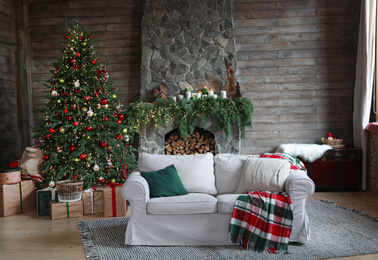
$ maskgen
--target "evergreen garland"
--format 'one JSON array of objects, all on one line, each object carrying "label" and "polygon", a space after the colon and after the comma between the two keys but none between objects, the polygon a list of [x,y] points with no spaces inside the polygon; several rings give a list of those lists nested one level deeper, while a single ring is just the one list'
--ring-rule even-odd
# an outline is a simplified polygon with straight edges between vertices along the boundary
[{"label": "evergreen garland", "polygon": [[196,126],[198,122],[201,128],[205,128],[207,120],[214,119],[216,127],[215,131],[223,130],[226,134],[226,138],[229,139],[232,125],[237,125],[241,130],[242,138],[245,138],[245,128],[248,127],[252,128],[252,122],[253,104],[249,99],[245,98],[226,99],[216,98],[203,98],[191,100],[180,99],[177,103],[171,99],[166,100],[158,99],[156,104],[147,103],[139,101],[131,105],[128,110],[128,124],[136,129],[141,129],[145,130],[147,124],[150,123],[158,130],[172,120],[173,120],[178,127],[180,135],[185,139],[194,132]]}]

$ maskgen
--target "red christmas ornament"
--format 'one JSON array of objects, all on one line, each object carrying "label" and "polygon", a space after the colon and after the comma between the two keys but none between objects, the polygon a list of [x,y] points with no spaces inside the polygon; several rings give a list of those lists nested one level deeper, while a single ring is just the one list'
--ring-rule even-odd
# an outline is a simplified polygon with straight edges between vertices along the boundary
[{"label": "red christmas ornament", "polygon": [[109,120],[108,117],[105,117],[104,120],[107,121]]},{"label": "red christmas ornament", "polygon": [[79,93],[79,90],[77,89],[74,90],[75,93]]},{"label": "red christmas ornament", "polygon": [[80,123],[79,122],[76,122],[72,123],[74,126],[76,126]]},{"label": "red christmas ornament", "polygon": [[90,98],[90,96],[87,96],[83,98],[86,100],[87,102]]},{"label": "red christmas ornament", "polygon": [[95,92],[95,96],[98,97],[99,95],[99,93],[97,92]]},{"label": "red christmas ornament", "polygon": [[70,152],[72,152],[77,148],[73,145],[71,145],[70,148]]},{"label": "red christmas ornament", "polygon": [[70,62],[73,63],[76,61],[73,59],[71,59]]},{"label": "red christmas ornament", "polygon": [[66,37],[64,38],[69,39],[69,36],[67,35],[64,36]]},{"label": "red christmas ornament", "polygon": [[68,108],[64,109],[64,113],[68,113],[68,109],[66,109]]},{"label": "red christmas ornament", "polygon": [[109,101],[105,98],[101,99],[101,103],[100,101],[101,105],[106,105],[108,102]]},{"label": "red christmas ornament", "polygon": [[117,134],[116,138],[117,140],[121,140],[122,139],[122,135],[121,134]]},{"label": "red christmas ornament", "polygon": [[94,60],[92,60],[91,63],[94,64],[97,62]]},{"label": "red christmas ornament", "polygon": [[89,126],[84,129],[87,131],[91,131],[93,129],[91,128],[93,127]]},{"label": "red christmas ornament", "polygon": [[94,37],[91,35],[88,37],[91,39]]},{"label": "red christmas ornament", "polygon": [[100,142],[100,146],[101,148],[105,148],[107,145],[107,143],[102,140]]},{"label": "red christmas ornament", "polygon": [[67,116],[66,119],[70,121],[71,120],[74,118],[71,116]]},{"label": "red christmas ornament", "polygon": [[52,128],[50,128],[49,131],[50,133],[54,133],[56,131]]},{"label": "red christmas ornament", "polygon": [[46,139],[50,139],[51,138],[51,134],[47,134],[49,135],[46,135]]},{"label": "red christmas ornament", "polygon": [[81,54],[77,52],[76,51],[76,56],[79,57],[81,56]]},{"label": "red christmas ornament", "polygon": [[119,114],[118,117],[119,120],[124,120],[124,115],[123,114]]},{"label": "red christmas ornament", "polygon": [[80,40],[84,40],[84,37],[83,36],[79,37],[82,39]]},{"label": "red christmas ornament", "polygon": [[117,120],[117,124],[121,124],[122,122],[122,120]]},{"label": "red christmas ornament", "polygon": [[[98,61],[96,62],[101,62],[101,60],[99,59],[95,59]],[[105,71],[105,70],[104,69],[104,71]]]},{"label": "red christmas ornament", "polygon": [[77,174],[73,175],[72,179],[73,178],[75,181],[78,177],[78,176]]},{"label": "red christmas ornament", "polygon": [[121,174],[121,177],[126,180],[127,178],[127,170],[123,170]]},{"label": "red christmas ornament", "polygon": [[46,154],[44,157],[45,160],[48,160],[49,158],[48,154],[47,156]]},{"label": "red christmas ornament", "polygon": [[105,179],[101,179],[100,181],[103,185],[106,181]]},{"label": "red christmas ornament", "polygon": [[79,159],[83,160],[87,158],[87,155],[85,153],[81,153],[83,154],[80,154]]}]

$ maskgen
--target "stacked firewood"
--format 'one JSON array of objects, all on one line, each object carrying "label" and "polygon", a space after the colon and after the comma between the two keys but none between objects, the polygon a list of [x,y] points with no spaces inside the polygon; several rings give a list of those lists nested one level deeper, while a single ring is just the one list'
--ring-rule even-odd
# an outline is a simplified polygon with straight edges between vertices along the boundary
[{"label": "stacked firewood", "polygon": [[169,136],[165,142],[165,153],[168,155],[201,154],[204,154],[209,152],[215,154],[215,141],[213,137],[209,135],[203,135],[198,131],[194,131],[192,135],[191,133],[186,140],[185,140],[177,134],[173,133]]}]

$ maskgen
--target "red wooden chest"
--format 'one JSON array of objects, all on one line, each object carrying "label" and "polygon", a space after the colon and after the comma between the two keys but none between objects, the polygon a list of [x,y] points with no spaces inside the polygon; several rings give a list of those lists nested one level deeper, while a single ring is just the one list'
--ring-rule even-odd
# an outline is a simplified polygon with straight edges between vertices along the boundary
[{"label": "red wooden chest", "polygon": [[354,148],[345,148],[343,149],[335,149],[327,150],[321,158],[311,163],[303,161],[308,171],[308,175],[314,182],[316,186],[316,190],[337,189],[360,189],[361,183],[361,171],[362,167],[361,160],[361,150]]}]

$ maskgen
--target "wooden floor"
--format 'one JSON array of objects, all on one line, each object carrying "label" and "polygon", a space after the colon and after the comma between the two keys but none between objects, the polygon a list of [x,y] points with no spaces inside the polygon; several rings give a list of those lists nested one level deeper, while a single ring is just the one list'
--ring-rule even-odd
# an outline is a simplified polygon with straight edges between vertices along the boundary
[{"label": "wooden floor", "polygon": [[[47,217],[39,217],[36,212],[30,212],[24,214],[0,218],[0,259],[52,259],[56,260],[61,259],[83,260],[86,259],[85,253],[78,228],[77,223],[82,220],[100,219],[102,216],[95,216],[87,215],[82,218],[52,221]],[[311,200],[325,199],[347,207],[353,209],[357,209],[365,213],[378,218],[378,196],[369,192],[317,192],[308,199]],[[374,259],[378,259],[378,254],[374,255],[369,255],[346,258],[341,259],[357,259],[361,260]]]}]

